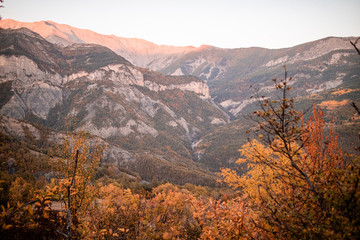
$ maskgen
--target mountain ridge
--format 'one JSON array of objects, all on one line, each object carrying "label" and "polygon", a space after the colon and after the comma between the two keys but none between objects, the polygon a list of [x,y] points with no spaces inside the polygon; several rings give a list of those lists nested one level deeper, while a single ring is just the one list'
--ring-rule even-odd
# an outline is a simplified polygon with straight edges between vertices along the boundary
[{"label": "mountain ridge", "polygon": [[[42,21],[30,23],[17,21],[10,19],[4,19],[0,21],[0,28],[16,28],[25,27],[35,32],[37,32],[50,42],[66,46],[75,43],[93,43],[105,46],[111,49],[118,54],[124,57],[134,64],[141,67],[148,67],[150,62],[158,61],[161,58],[165,58],[174,55],[183,55],[197,48],[194,47],[176,47],[164,45],[159,45],[142,39],[118,37],[114,35],[103,35],[90,30],[77,28],[64,24],[60,24],[50,21]],[[158,70],[155,66],[151,70]]]},{"label": "mountain ridge", "polygon": [[[125,168],[137,172],[145,181],[150,181],[154,178],[184,184],[186,180],[196,184],[215,185],[216,176],[194,161],[191,143],[217,125],[225,124],[228,120],[227,115],[211,101],[207,85],[199,78],[192,76],[168,76],[135,66],[105,47],[97,45],[75,44],[63,47],[53,45],[37,34],[32,34],[29,30],[21,28],[16,30],[8,29],[0,29],[1,42],[0,49],[0,88],[5,97],[1,97],[0,115],[3,115],[4,129],[10,129],[6,125],[23,120],[50,128],[54,134],[71,129],[79,131],[84,130],[109,147],[104,153],[104,161],[118,168]],[[49,65],[42,65],[45,57],[49,56]],[[37,136],[39,131],[27,125]],[[17,131],[23,131],[19,122]],[[11,135],[19,135],[10,131]]]},{"label": "mountain ridge", "polygon": [[[63,81],[66,91],[43,80],[38,83],[28,74],[19,75],[22,69],[33,69],[25,56],[6,58],[3,54],[0,63],[16,63],[3,79],[8,79],[0,85],[5,89],[18,86],[21,78],[25,83],[35,82],[29,87],[25,87],[6,92],[0,100],[2,111],[18,112],[19,118],[37,122],[44,121],[52,127],[59,125],[64,129],[65,122],[74,117],[79,119],[80,127],[113,143],[116,148],[113,152],[127,151],[122,160],[114,159],[115,162],[133,164],[133,168],[145,174],[143,166],[147,164],[144,159],[137,163],[136,156],[157,156],[146,166],[155,168],[155,162],[166,164],[163,160],[193,166],[194,162],[202,164],[214,171],[222,167],[230,166],[239,156],[238,149],[246,139],[245,129],[251,128],[251,124],[243,119],[243,115],[251,114],[255,109],[260,97],[277,98],[276,92],[271,79],[284,77],[284,64],[288,74],[294,78],[291,82],[292,94],[300,111],[309,108],[313,104],[324,109],[327,122],[334,121],[336,129],[346,146],[352,146],[348,138],[354,139],[354,132],[358,131],[357,120],[352,114],[351,108],[346,104],[352,101],[360,105],[359,89],[360,69],[359,58],[349,42],[353,38],[343,38],[329,37],[289,48],[279,49],[252,48],[224,49],[209,46],[204,46],[186,54],[153,58],[153,62],[146,65],[162,67],[161,73],[142,67],[136,67],[128,63],[102,66],[102,57],[75,51],[75,58],[70,56],[68,60],[75,66],[72,73],[66,60],[62,66],[67,79],[59,75],[56,79]],[[35,114],[27,114],[30,107],[20,103],[27,99],[31,102],[35,96],[42,96],[38,89],[42,84],[52,91],[46,91],[57,101],[45,101],[41,104],[35,102],[31,107]],[[90,45],[83,43],[62,47],[63,49]],[[4,106],[10,100],[18,104],[16,108]],[[93,63],[94,69],[88,72],[85,68],[88,62]],[[47,74],[41,70],[38,75],[42,80]],[[127,55],[137,55],[133,51]],[[156,155],[146,154],[153,151]],[[60,46],[54,45],[54,51]],[[31,43],[23,45],[30,47]],[[182,83],[188,87],[181,87]]]},{"label": "mountain ridge", "polygon": [[[299,48],[318,41],[326,40],[330,38],[336,38],[343,39],[345,38],[333,37],[329,37],[302,44],[296,45],[292,47],[275,49],[269,49],[260,47],[240,48],[223,48],[207,45],[203,45],[199,47],[183,46],[158,45],[155,43],[137,38],[130,38],[120,37],[113,35],[106,35],[97,33],[91,30],[78,28],[65,24],[61,24],[51,21],[26,22],[22,22],[11,19],[4,19],[0,21],[0,28],[16,28],[25,27],[40,34],[44,38],[53,43],[65,46],[75,43],[93,43],[105,46],[122,56],[137,66],[149,68],[156,71],[160,71],[169,74],[175,74],[179,75],[179,72],[174,71],[170,72],[167,70],[171,64],[189,54],[200,52],[201,53],[207,49],[217,49],[226,52],[234,51],[239,52],[245,52],[257,50],[263,50],[273,52],[281,52],[295,47]],[[350,44],[348,48],[352,48]]]}]

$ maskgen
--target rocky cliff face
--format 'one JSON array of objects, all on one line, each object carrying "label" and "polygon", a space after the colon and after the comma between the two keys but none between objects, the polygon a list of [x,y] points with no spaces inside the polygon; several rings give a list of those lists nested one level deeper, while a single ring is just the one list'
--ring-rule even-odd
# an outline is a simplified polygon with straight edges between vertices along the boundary
[{"label": "rocky cliff face", "polygon": [[[275,90],[272,85],[271,79],[283,77],[283,65],[287,66],[288,74],[293,77],[294,81],[292,84],[297,96],[302,96],[320,92],[337,87],[346,82],[344,79],[349,78],[352,71],[356,65],[356,53],[349,42],[353,38],[340,38],[330,37],[327,38],[286,49],[268,49],[258,48],[236,49],[222,49],[211,47],[206,48],[201,51],[190,53],[177,60],[161,71],[167,74],[176,75],[180,75],[189,74],[197,76],[207,82],[210,88],[210,93],[214,100],[225,108],[236,117],[255,102],[253,96],[257,95],[271,97]],[[331,77],[330,73],[338,70]]]},{"label": "rocky cliff face", "polygon": [[[208,87],[205,83],[198,79],[194,78],[189,81],[178,83],[177,79],[173,77],[172,82],[163,83],[154,79],[145,79],[142,72],[120,57],[115,57],[109,58],[107,54],[109,50],[93,45],[72,45],[61,49],[51,46],[39,36],[25,29],[20,29],[16,31],[10,30],[2,30],[1,39],[5,42],[0,48],[0,52],[4,54],[0,56],[0,76],[1,82],[12,81],[12,91],[14,94],[10,101],[2,107],[1,112],[12,117],[21,118],[25,117],[26,112],[30,111],[37,116],[45,120],[49,110],[62,101],[62,91],[63,85],[69,82],[80,78],[84,78],[91,81],[98,81],[106,77],[111,81],[123,85],[131,85],[143,87],[156,92],[177,89],[193,92],[206,99],[210,97]],[[29,46],[23,46],[27,43],[17,44],[25,39]],[[38,49],[30,48],[32,42]],[[49,61],[48,66],[44,66],[43,62]],[[57,50],[57,55],[51,53]]]},{"label": "rocky cliff face", "polygon": [[[0,45],[0,83],[8,97],[1,101],[0,114],[4,116],[4,124],[16,125],[16,119],[36,122],[51,128],[55,131],[73,128],[79,130],[83,129],[100,139],[108,148],[104,155],[108,161],[138,172],[147,180],[154,178],[168,180],[181,183],[176,172],[184,172],[200,184],[214,178],[210,173],[198,167],[193,160],[191,143],[211,129],[228,121],[227,115],[210,100],[209,89],[205,82],[195,77],[168,76],[135,66],[105,48],[94,45],[75,45],[60,47],[52,45],[44,39],[23,29],[18,30],[0,30],[0,37],[6,44]],[[152,171],[148,166],[162,166],[161,171]],[[48,56],[51,61],[47,64],[42,60]],[[8,132],[14,132],[12,127],[8,128],[3,127]],[[29,41],[29,46],[39,46],[26,48],[26,41]]]},{"label": "rocky cliff face", "polygon": [[0,79],[1,83],[11,81],[12,83],[12,88],[7,90],[13,93],[13,95],[10,100],[1,107],[0,114],[14,118],[20,119],[24,119],[27,113],[31,112],[36,116],[43,119],[46,119],[49,111],[57,104],[61,103],[63,99],[63,95],[61,86],[63,82],[63,78],[57,73],[54,74],[41,71],[36,64],[25,56],[12,56],[8,57],[1,54],[0,59]]},{"label": "rocky cliff face", "polygon": [[[179,76],[192,75],[199,77],[208,84],[210,94],[214,101],[224,107],[236,118],[253,105],[254,101],[251,96],[255,94],[270,96],[274,93],[270,79],[282,77],[283,71],[282,66],[287,65],[289,75],[293,76],[295,81],[293,86],[299,96],[308,95],[321,92],[334,87],[341,87],[349,76],[354,62],[354,52],[350,43],[351,38],[341,38],[331,37],[289,48],[283,49],[245,48],[231,49],[224,49],[208,46],[203,46],[198,48],[186,47],[159,46],[153,43],[138,39],[131,39],[101,35],[91,31],[74,28],[70,26],[47,21],[31,23],[25,23],[12,20],[2,20],[0,24],[1,28],[15,28],[26,27],[31,29],[50,41],[66,46],[73,43],[96,43],[110,48],[136,65],[159,71],[167,75]],[[192,90],[197,89],[198,94],[204,84],[196,82],[189,86],[183,86],[182,89]],[[147,83],[147,87],[160,90],[165,88],[158,84]],[[331,73],[337,69],[342,69],[333,75],[337,77],[328,77]],[[348,70],[344,71],[346,63],[351,66]],[[210,97],[202,92],[203,96]],[[167,89],[173,88],[168,85]]]},{"label": "rocky cliff face", "polygon": [[83,78],[93,82],[100,81],[106,76],[109,80],[122,86],[140,86],[156,92],[176,89],[193,92],[205,99],[210,98],[208,85],[201,81],[193,81],[188,83],[178,84],[174,83],[169,85],[161,84],[147,80],[145,82],[141,72],[133,67],[122,65],[109,65],[100,69],[90,73],[83,71],[64,76],[57,73],[53,73],[45,72],[39,69],[36,63],[24,56],[12,56],[8,57],[3,55],[0,58],[0,78],[2,82],[12,81],[12,87],[11,91],[15,94],[0,110],[1,114],[20,119],[24,119],[27,112],[31,111],[35,115],[45,120],[49,112],[55,105],[61,103],[63,99],[63,85],[73,81]]},{"label": "rocky cliff face", "polygon": [[[141,40],[104,36],[92,32],[50,22],[24,23],[7,20],[0,22],[0,26],[14,28],[26,26],[35,30],[40,34],[24,29],[17,30],[1,30],[0,39],[0,113],[7,116],[36,122],[58,130],[68,129],[75,126],[79,129],[84,129],[99,137],[112,146],[106,156],[119,165],[133,169],[150,179],[159,165],[163,167],[162,174],[158,179],[170,179],[173,172],[197,167],[193,160],[200,161],[215,170],[234,162],[238,156],[238,149],[246,140],[245,130],[252,126],[240,116],[254,111],[258,97],[276,98],[276,92],[271,79],[284,77],[284,64],[293,80],[289,83],[300,110],[308,109],[314,103],[326,109],[327,121],[333,120],[342,135],[353,136],[347,128],[358,129],[345,119],[354,119],[350,109],[340,110],[339,106],[347,106],[353,101],[360,104],[359,94],[360,70],[359,59],[349,42],[350,38],[339,38],[331,37],[285,49],[248,48],[244,49],[224,49],[207,46],[196,48],[175,48],[167,46],[160,46]],[[131,62],[138,62],[140,66],[150,66],[152,70],[137,67],[107,48],[99,45],[87,44],[93,42],[107,46],[128,57]],[[44,40],[41,35],[53,42],[61,43],[63,48]],[[233,121],[229,124],[229,118],[224,111],[231,115]],[[151,71],[159,68],[162,73]]]}]

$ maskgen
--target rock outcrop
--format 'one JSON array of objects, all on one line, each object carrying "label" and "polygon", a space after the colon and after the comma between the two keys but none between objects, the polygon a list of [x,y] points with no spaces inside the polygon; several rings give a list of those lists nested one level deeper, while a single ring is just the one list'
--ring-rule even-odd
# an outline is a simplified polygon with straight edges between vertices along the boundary
[{"label": "rock outcrop", "polygon": [[26,114],[30,112],[40,118],[46,119],[49,111],[57,104],[61,103],[63,99],[62,85],[63,79],[59,74],[55,73],[56,74],[41,71],[33,61],[24,56],[12,56],[8,57],[0,54],[0,82],[12,81],[12,89],[8,89],[14,93],[10,101],[0,108],[0,114],[19,119],[24,119]]},{"label": "rock outcrop", "polygon": [[[37,140],[42,132],[22,120],[34,122],[52,129],[53,133],[52,138],[58,141],[61,134],[57,136],[57,131],[72,129],[87,131],[103,145],[107,146],[104,155],[105,160],[122,168],[128,168],[137,172],[146,180],[154,178],[181,183],[185,180],[178,178],[182,173],[193,177],[196,184],[214,181],[212,174],[200,168],[193,160],[191,144],[194,140],[216,126],[224,124],[228,121],[227,115],[211,102],[208,85],[197,77],[185,76],[169,76],[135,66],[105,47],[96,45],[76,44],[64,47],[54,46],[39,35],[26,29],[17,30],[0,30],[0,39],[5,43],[0,46],[0,84],[5,88],[1,90],[8,97],[0,99],[0,128],[3,133],[22,139],[25,126]],[[160,165],[162,170],[156,170]],[[203,174],[198,176],[199,171]]]}]

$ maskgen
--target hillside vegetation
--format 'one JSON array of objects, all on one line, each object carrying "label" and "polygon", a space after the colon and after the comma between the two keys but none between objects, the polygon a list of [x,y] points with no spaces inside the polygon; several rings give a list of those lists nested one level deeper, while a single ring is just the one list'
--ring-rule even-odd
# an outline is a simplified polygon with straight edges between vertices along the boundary
[{"label": "hillside vegetation", "polygon": [[[276,101],[262,100],[260,109],[251,117],[257,124],[251,132],[251,141],[240,148],[241,157],[236,162],[249,170],[241,176],[227,167],[221,171],[222,182],[230,187],[214,188],[196,186],[188,183],[180,186],[155,182],[151,184],[142,184],[134,174],[117,175],[113,168],[104,166],[100,160],[103,147],[97,144],[91,152],[89,134],[77,132],[69,136],[59,145],[53,146],[51,157],[47,157],[38,146],[47,147],[41,145],[42,141],[33,141],[30,129],[24,128],[25,137],[23,142],[13,142],[11,138],[1,134],[1,152],[14,159],[25,159],[14,167],[7,162],[2,162],[3,169],[1,173],[2,211],[0,218],[2,236],[9,238],[22,238],[27,235],[36,238],[49,237],[53,239],[61,239],[65,237],[81,238],[162,239],[313,239],[357,239],[360,235],[360,200],[360,158],[355,155],[345,156],[339,147],[333,130],[325,134],[324,113],[314,106],[311,116],[305,123],[301,114],[294,109],[294,99],[286,98],[289,87],[287,78],[276,82],[275,87],[281,92],[283,97]],[[25,152],[37,150],[45,161],[33,161],[33,157]],[[36,177],[36,173],[52,170],[51,182],[46,180],[46,176]],[[72,185],[70,195],[67,192],[67,187]],[[71,224],[67,219],[71,212]],[[77,184],[72,186],[74,178]],[[106,170],[106,175],[99,173]]]}]

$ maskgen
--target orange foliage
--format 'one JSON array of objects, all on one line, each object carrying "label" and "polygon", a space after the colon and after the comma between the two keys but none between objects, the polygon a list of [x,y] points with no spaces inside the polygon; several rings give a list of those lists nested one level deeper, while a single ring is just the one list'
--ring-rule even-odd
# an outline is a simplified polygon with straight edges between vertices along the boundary
[{"label": "orange foliage", "polygon": [[254,224],[251,220],[249,211],[245,200],[238,197],[239,198],[231,199],[226,201],[209,199],[200,199],[198,198],[193,200],[193,204],[195,207],[194,216],[198,221],[202,231],[201,232],[199,239],[219,239],[219,237],[222,239],[248,239],[255,238],[260,236],[258,232],[253,232]]},{"label": "orange foliage", "polygon": [[347,164],[340,149],[337,144],[337,138],[331,129],[328,137],[324,137],[324,128],[323,114],[321,110],[317,111],[314,106],[313,116],[306,125],[302,125],[302,135],[298,142],[288,141],[286,137],[280,134],[280,138],[276,138],[267,146],[254,140],[244,145],[240,151],[244,159],[239,159],[237,163],[247,163],[249,170],[246,174],[239,176],[233,171],[229,169],[223,169],[221,173],[226,183],[233,187],[241,189],[242,195],[246,197],[246,201],[249,207],[248,215],[256,224],[253,231],[264,234],[265,238],[287,239],[292,238],[333,238],[340,239],[358,236],[360,229],[353,219],[359,219],[359,214],[353,214],[359,210],[359,180],[360,170],[359,159],[355,158],[351,163]]},{"label": "orange foliage", "polygon": [[350,101],[348,100],[337,101],[333,100],[328,100],[330,101],[324,101],[317,105],[320,107],[325,107],[330,110],[333,110],[337,108],[338,107],[344,106],[349,104]]},{"label": "orange foliage", "polygon": [[[224,180],[238,195],[225,195],[210,193],[206,188],[187,184],[182,188],[169,183],[158,186],[146,194],[135,194],[129,189],[125,189],[115,181],[105,184],[94,179],[94,174],[101,155],[101,148],[96,148],[90,151],[89,137],[83,132],[75,134],[62,145],[62,155],[55,159],[58,176],[40,190],[35,191],[24,179],[18,178],[10,185],[8,206],[1,209],[0,218],[0,236],[18,236],[15,231],[37,233],[40,239],[46,237],[46,232],[60,238],[59,232],[65,232],[67,222],[66,215],[51,209],[51,199],[66,200],[66,188],[69,184],[75,168],[74,158],[79,149],[78,163],[74,188],[72,188],[72,212],[74,216],[74,237],[88,239],[258,239],[358,239],[360,235],[360,157],[345,158],[337,143],[337,138],[331,129],[328,136],[324,136],[323,112],[313,107],[313,117],[305,124],[300,125],[301,115],[292,109],[292,101],[285,98],[281,101],[274,101],[282,106],[279,110],[274,108],[269,100],[263,103],[263,111],[257,111],[256,115],[266,122],[259,122],[263,134],[258,134],[259,141],[254,139],[239,149],[242,157],[236,162],[247,166],[248,171],[240,176],[232,169],[222,169],[220,174]],[[21,203],[30,199],[34,199],[33,206]],[[276,86],[286,92],[286,84],[281,83]]]},{"label": "orange foliage", "polygon": [[359,91],[360,89],[340,89],[342,90],[338,90],[331,93],[333,95],[339,95],[337,96],[342,95],[352,92]]}]

